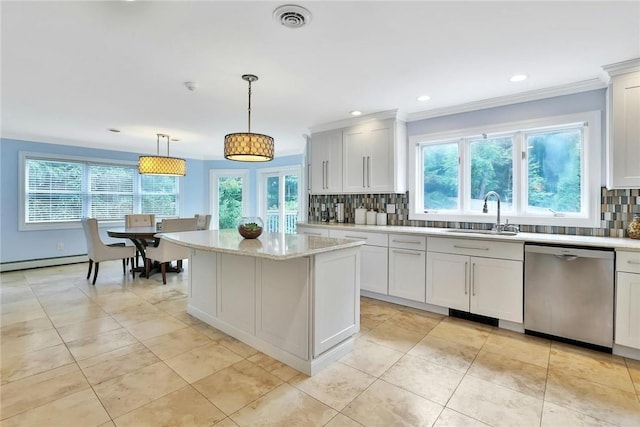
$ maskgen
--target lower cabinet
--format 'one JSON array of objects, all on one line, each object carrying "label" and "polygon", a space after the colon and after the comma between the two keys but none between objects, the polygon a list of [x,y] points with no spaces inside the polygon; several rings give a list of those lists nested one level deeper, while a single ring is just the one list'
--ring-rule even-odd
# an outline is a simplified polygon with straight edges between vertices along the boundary
[{"label": "lower cabinet", "polygon": [[389,236],[389,265],[388,294],[391,295],[423,303],[425,302],[426,247],[426,237],[421,236],[403,235],[392,235]]},{"label": "lower cabinet", "polygon": [[[426,299],[427,303],[519,323],[523,323],[523,266],[522,257],[522,245],[514,243],[491,242],[472,240],[432,238],[429,244],[426,266]],[[485,256],[470,255],[477,252],[486,255],[495,255],[508,256],[516,259],[493,258]],[[440,249],[444,252],[435,252]]]},{"label": "lower cabinet", "polygon": [[616,255],[616,304],[615,327],[615,343],[623,346],[640,349],[640,301],[640,252],[626,252],[618,251]]}]

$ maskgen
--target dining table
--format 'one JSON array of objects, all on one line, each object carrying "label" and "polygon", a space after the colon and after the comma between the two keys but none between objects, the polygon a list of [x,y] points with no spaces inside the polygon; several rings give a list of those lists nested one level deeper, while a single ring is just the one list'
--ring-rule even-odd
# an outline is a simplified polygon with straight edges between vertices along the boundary
[{"label": "dining table", "polygon": [[[156,247],[160,240],[154,236],[159,232],[155,226],[137,226],[135,227],[120,227],[106,230],[109,237],[118,238],[129,239],[135,246],[142,258],[143,262],[142,266],[132,266],[132,272],[140,272],[140,277],[146,277],[146,248],[151,240]],[[159,263],[155,263],[153,264],[149,274],[150,275],[157,270],[159,271]]]}]

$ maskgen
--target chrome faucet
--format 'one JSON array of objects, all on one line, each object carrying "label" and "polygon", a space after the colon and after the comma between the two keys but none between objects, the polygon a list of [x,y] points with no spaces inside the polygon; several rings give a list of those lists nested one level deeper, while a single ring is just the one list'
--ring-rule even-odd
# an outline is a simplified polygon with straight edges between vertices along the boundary
[{"label": "chrome faucet", "polygon": [[502,225],[500,221],[500,206],[501,202],[500,197],[497,192],[493,191],[490,191],[485,194],[484,198],[483,213],[488,213],[488,209],[487,202],[488,197],[492,195],[496,197],[497,203],[497,216],[496,223],[494,226],[494,230],[498,231],[502,231],[504,226]]}]

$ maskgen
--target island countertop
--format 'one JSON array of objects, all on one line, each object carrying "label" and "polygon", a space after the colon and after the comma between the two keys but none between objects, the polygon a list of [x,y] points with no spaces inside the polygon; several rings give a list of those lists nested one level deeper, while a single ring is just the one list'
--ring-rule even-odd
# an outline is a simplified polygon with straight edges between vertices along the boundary
[{"label": "island countertop", "polygon": [[342,239],[295,234],[275,233],[264,233],[256,239],[245,239],[234,229],[227,230],[204,230],[168,233],[160,233],[155,236],[160,236],[171,242],[184,246],[201,250],[239,255],[243,255],[276,260],[286,260],[363,245],[363,241],[348,239]]}]

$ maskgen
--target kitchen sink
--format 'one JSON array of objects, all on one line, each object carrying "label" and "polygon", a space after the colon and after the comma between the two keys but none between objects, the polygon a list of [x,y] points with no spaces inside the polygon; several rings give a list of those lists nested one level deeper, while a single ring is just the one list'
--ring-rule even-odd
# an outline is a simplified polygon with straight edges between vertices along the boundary
[{"label": "kitchen sink", "polygon": [[517,231],[507,230],[502,231],[492,230],[485,230],[463,229],[447,229],[443,231],[454,233],[474,234],[493,235],[498,235],[513,236],[517,235]]}]

